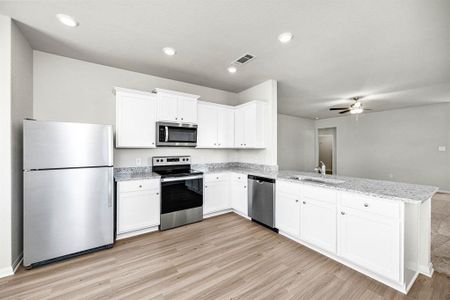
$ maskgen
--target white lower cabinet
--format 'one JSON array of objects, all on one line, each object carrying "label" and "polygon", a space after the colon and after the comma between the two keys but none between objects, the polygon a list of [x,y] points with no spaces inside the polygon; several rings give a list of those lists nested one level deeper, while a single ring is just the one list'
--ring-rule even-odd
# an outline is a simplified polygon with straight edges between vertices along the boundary
[{"label": "white lower cabinet", "polygon": [[204,177],[204,196],[203,213],[208,214],[228,209],[230,208],[229,195],[229,174],[225,173],[219,174],[206,174]]},{"label": "white lower cabinet", "polygon": [[280,230],[295,238],[300,238],[300,194],[286,192],[286,190],[281,189],[277,186],[276,192],[275,213],[275,226]]},{"label": "white lower cabinet", "polygon": [[248,217],[248,202],[247,175],[242,174],[232,173],[230,176],[230,200],[231,208],[243,215]]},{"label": "white lower cabinet", "polygon": [[305,197],[303,196],[300,213],[300,238],[305,241],[322,249],[336,254],[336,203],[329,203]]},{"label": "white lower cabinet", "polygon": [[160,224],[160,179],[149,179],[147,180],[122,181],[117,183],[117,235],[143,230]]},{"label": "white lower cabinet", "polygon": [[374,214],[346,207],[341,207],[338,219],[338,255],[358,265],[392,280],[398,281],[400,278],[400,246],[401,242],[400,225],[399,219],[387,218]]}]

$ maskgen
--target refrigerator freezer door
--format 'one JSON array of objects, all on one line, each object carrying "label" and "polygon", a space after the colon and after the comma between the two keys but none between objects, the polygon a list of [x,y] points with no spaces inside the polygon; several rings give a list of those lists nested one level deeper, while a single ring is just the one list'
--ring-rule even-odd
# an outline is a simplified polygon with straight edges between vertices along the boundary
[{"label": "refrigerator freezer door", "polygon": [[113,193],[113,167],[103,167],[101,168],[87,168],[56,170],[49,170],[24,172],[24,265],[29,266],[35,263],[107,245],[112,244],[114,232],[113,221],[114,210]]},{"label": "refrigerator freezer door", "polygon": [[113,131],[111,125],[106,125],[75,123],[62,122],[42,121],[24,120],[24,131],[23,135],[24,139],[24,170],[83,167],[96,166],[113,166]]}]

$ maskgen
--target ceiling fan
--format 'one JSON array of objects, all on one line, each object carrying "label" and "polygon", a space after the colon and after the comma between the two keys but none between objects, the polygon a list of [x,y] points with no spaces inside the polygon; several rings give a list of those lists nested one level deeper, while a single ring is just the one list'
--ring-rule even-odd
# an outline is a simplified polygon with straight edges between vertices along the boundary
[{"label": "ceiling fan", "polygon": [[356,101],[348,107],[335,107],[328,109],[331,111],[341,110],[342,111],[338,113],[340,114],[350,113],[353,114],[359,114],[365,111],[366,110],[372,110],[370,109],[364,108],[361,102],[360,103],[361,96],[357,96],[350,99],[354,101]]}]

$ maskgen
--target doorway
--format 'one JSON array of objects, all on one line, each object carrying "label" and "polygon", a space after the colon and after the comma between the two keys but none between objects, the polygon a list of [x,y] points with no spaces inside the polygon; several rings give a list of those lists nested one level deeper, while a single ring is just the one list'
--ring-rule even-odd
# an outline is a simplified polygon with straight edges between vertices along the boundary
[{"label": "doorway", "polygon": [[326,168],[326,174],[336,174],[336,128],[335,127],[331,128],[324,128],[318,129],[318,158],[317,165],[319,165],[321,161],[325,164]]}]

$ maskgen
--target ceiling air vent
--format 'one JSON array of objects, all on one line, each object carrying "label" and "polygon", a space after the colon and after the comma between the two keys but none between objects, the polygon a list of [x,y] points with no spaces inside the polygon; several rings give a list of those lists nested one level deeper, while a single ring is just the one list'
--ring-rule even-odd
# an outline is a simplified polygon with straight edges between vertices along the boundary
[{"label": "ceiling air vent", "polygon": [[241,65],[248,63],[248,62],[254,58],[254,56],[250,54],[247,53],[240,57],[232,63],[235,63]]}]

